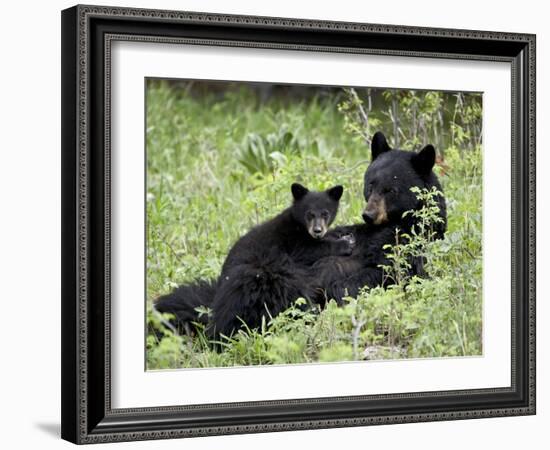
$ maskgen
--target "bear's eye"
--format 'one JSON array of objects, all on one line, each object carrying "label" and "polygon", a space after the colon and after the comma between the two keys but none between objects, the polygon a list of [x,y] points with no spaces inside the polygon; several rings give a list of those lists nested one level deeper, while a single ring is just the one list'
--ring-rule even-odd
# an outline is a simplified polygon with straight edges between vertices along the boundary
[{"label": "bear's eye", "polygon": [[323,210],[321,213],[321,217],[326,220],[329,218],[329,212],[327,210]]},{"label": "bear's eye", "polygon": [[397,192],[397,188],[393,187],[391,188],[385,188],[383,191],[384,194],[396,194]]},{"label": "bear's eye", "polygon": [[306,218],[307,220],[311,220],[314,219],[315,216],[313,212],[312,211],[308,211],[307,213],[306,211]]}]

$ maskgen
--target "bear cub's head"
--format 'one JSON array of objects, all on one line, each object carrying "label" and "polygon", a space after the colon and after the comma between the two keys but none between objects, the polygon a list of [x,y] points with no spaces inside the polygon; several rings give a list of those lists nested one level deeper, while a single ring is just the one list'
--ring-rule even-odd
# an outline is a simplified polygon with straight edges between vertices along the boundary
[{"label": "bear cub's head", "polygon": [[322,239],[327,232],[337,213],[339,201],[343,193],[343,187],[339,185],[322,192],[311,191],[299,183],[292,184],[291,189],[294,200],[291,210],[293,219],[304,227],[312,238],[317,239]]},{"label": "bear cub's head", "polygon": [[441,190],[438,180],[432,169],[434,165],[436,156],[434,146],[426,145],[420,152],[404,151],[390,148],[385,137],[380,131],[373,136],[371,147],[372,158],[371,163],[365,172],[364,187],[364,195],[367,205],[362,215],[366,224],[381,225],[392,222],[400,222],[405,211],[419,208],[419,201],[411,190],[412,187],[427,188],[434,186]]}]

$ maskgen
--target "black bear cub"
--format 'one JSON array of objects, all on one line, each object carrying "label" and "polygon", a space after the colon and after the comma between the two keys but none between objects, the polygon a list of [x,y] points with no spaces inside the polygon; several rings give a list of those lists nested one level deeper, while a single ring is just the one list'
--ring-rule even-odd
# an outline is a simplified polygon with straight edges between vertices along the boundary
[{"label": "black bear cub", "polygon": [[310,299],[313,295],[308,269],[319,259],[332,255],[343,256],[352,254],[353,239],[336,237],[328,239],[327,232],[337,213],[339,202],[343,192],[343,186],[336,186],[321,192],[310,191],[296,182],[291,188],[294,203],[274,218],[253,228],[233,245],[223,265],[221,274],[216,283],[201,281],[195,284],[180,287],[170,294],[159,299],[155,305],[157,311],[174,313],[179,323],[195,320],[194,307],[201,305],[210,306],[213,314],[210,328],[212,336],[229,335],[244,323],[251,328],[259,326],[263,317],[275,316],[299,297]]},{"label": "black bear cub", "polygon": [[[352,234],[355,238],[355,246],[350,258],[331,257],[320,260],[314,265],[313,270],[318,276],[318,285],[324,292],[325,300],[333,298],[339,302],[346,294],[355,297],[361,288],[392,284],[392,280],[385,277],[380,265],[390,264],[384,246],[395,244],[396,232],[409,233],[415,225],[415,220],[412,215],[403,215],[407,211],[419,209],[422,205],[411,188],[413,187],[442,190],[439,180],[432,170],[435,162],[435,148],[431,145],[426,145],[419,153],[390,148],[385,137],[380,131],[373,136],[371,148],[371,162],[364,175],[364,195],[367,205],[362,215],[365,223],[356,225],[336,228],[332,233],[336,236],[343,234]],[[446,206],[444,196],[438,194],[437,199],[441,221],[436,223],[433,230],[436,238],[443,238],[446,228]],[[411,274],[424,275],[423,264],[424,258],[420,256],[411,261]]]}]

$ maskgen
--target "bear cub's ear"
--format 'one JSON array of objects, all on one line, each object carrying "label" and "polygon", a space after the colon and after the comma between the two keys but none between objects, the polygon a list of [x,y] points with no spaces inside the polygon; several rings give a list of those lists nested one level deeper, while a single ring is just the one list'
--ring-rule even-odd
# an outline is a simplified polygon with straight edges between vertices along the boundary
[{"label": "bear cub's ear", "polygon": [[339,185],[338,185],[331,188],[326,191],[330,198],[335,201],[339,201],[342,196],[343,192],[343,186]]},{"label": "bear cub's ear", "polygon": [[430,173],[435,163],[435,156],[436,158],[435,148],[431,144],[427,144],[419,153],[413,155],[412,159],[412,163],[415,169],[419,174],[424,176]]},{"label": "bear cub's ear", "polygon": [[386,138],[382,132],[378,131],[374,135],[372,139],[371,146],[371,154],[372,156],[371,161],[374,161],[380,154],[391,150],[387,142]]},{"label": "bear cub's ear", "polygon": [[302,185],[298,183],[293,183],[291,186],[292,195],[296,201],[301,200],[309,191],[307,188]]}]

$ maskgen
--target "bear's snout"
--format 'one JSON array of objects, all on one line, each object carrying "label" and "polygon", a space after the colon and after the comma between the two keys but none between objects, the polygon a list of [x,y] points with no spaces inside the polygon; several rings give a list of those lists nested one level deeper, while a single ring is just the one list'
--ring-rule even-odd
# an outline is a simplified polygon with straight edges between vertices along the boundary
[{"label": "bear's snout", "polygon": [[315,239],[322,239],[325,235],[328,230],[326,222],[322,219],[318,218],[315,218],[308,226],[308,233]]},{"label": "bear's snout", "polygon": [[367,206],[362,215],[363,220],[368,224],[380,225],[386,223],[388,220],[388,215],[386,207],[386,203],[384,197],[374,195],[369,198]]},{"label": "bear's snout", "polygon": [[375,213],[366,209],[365,209],[362,214],[362,217],[365,223],[370,224],[372,224],[374,221],[376,217]]}]

